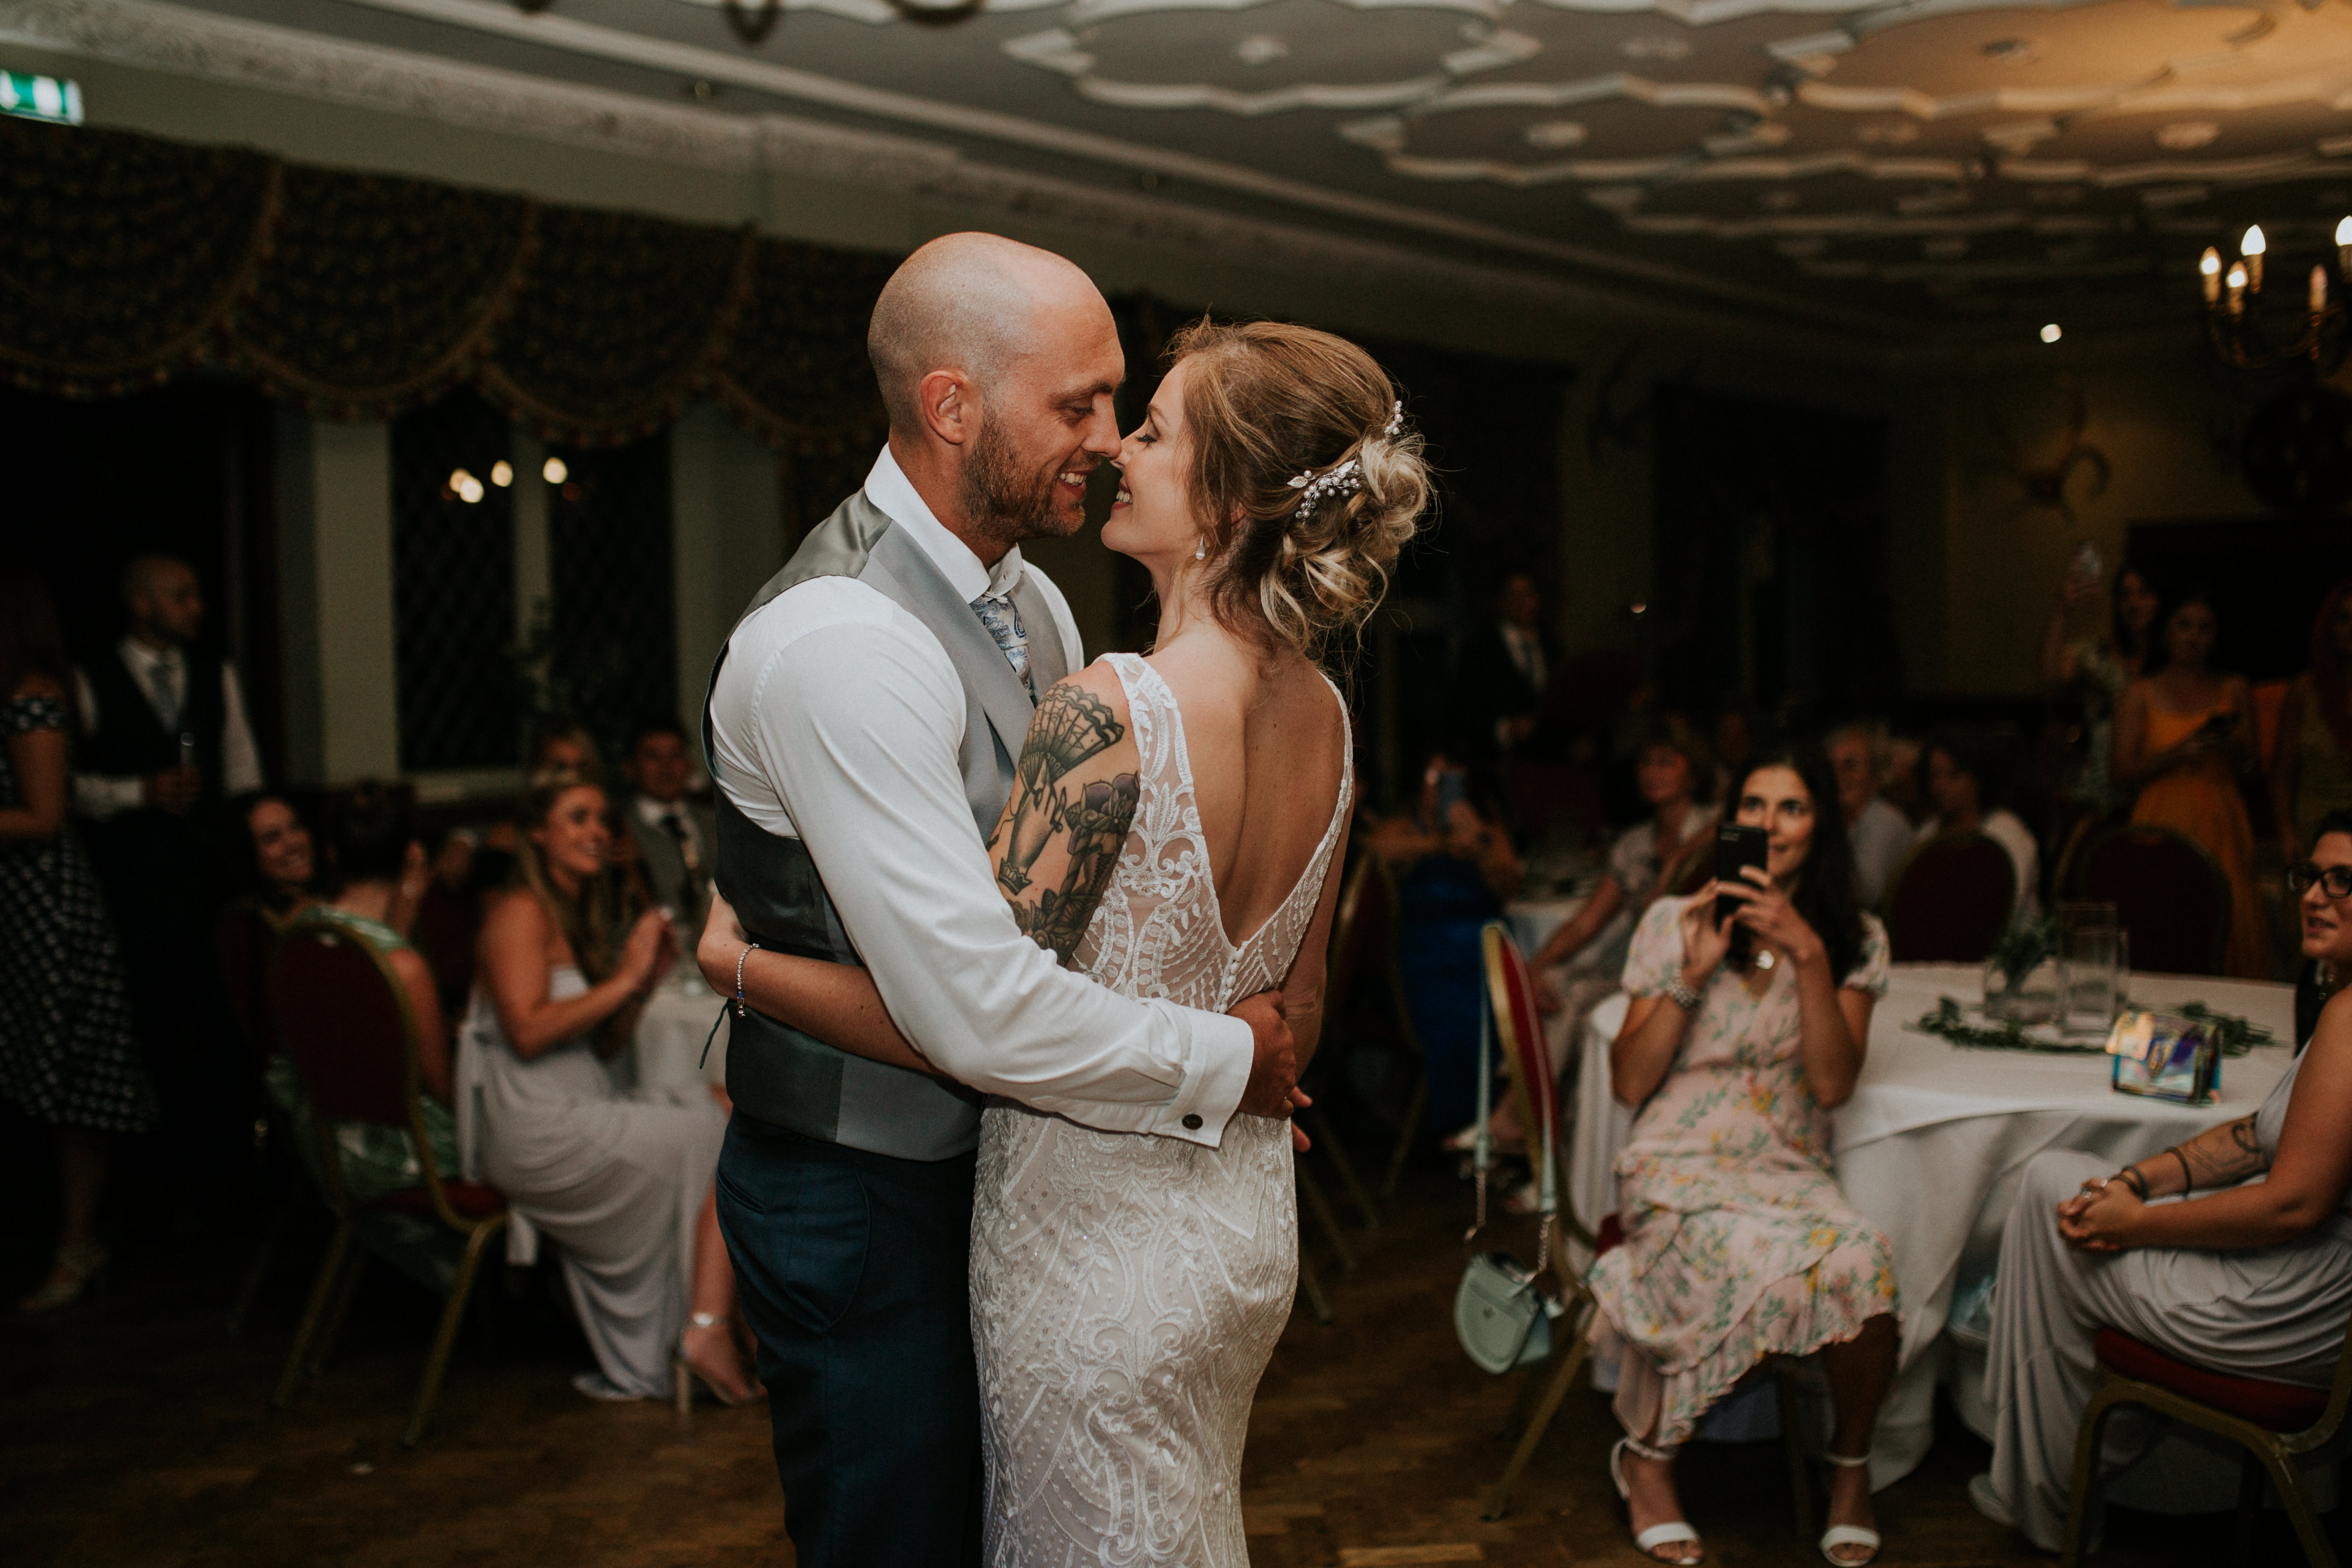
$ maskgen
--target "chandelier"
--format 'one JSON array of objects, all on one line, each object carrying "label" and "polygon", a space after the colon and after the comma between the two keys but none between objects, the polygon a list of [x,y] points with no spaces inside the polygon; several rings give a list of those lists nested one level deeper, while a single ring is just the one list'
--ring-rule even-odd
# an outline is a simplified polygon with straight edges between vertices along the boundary
[{"label": "chandelier", "polygon": [[[2315,265],[2308,275],[2304,310],[2294,317],[2280,310],[2264,310],[2262,303],[2267,241],[2260,226],[2248,226],[2240,243],[2238,258],[2225,267],[2219,249],[2209,247],[2199,260],[2210,339],[2224,363],[2242,370],[2260,370],[2306,358],[2321,377],[2332,374],[2344,360],[2347,345],[2347,323],[2344,308],[2330,302],[2327,268]],[[2340,220],[2335,233],[2337,279],[2352,282],[2352,216]]]}]

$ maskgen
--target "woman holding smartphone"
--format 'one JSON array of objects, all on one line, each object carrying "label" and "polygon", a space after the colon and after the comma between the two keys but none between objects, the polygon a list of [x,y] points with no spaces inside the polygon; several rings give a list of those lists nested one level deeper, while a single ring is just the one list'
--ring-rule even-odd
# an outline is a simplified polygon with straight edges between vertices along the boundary
[{"label": "woman holding smartphone", "polygon": [[1612,1451],[1612,1475],[1628,1503],[1636,1547],[1662,1563],[1694,1563],[1703,1555],[1696,1533],[1682,1517],[1672,1472],[1675,1452],[1709,1409],[1769,1355],[1821,1354],[1836,1418],[1825,1456],[1832,1467],[1823,1555],[1839,1568],[1863,1568],[1879,1551],[1867,1471],[1874,1423],[1896,1366],[1897,1309],[1889,1241],[1844,1201],[1832,1177],[1831,1110],[1851,1097],[1863,1068],[1872,1010],[1888,984],[1884,928],[1860,907],[1832,770],[1816,744],[1770,750],[1735,784],[1736,826],[1721,830],[1721,876],[1693,897],[1661,899],[1640,922],[1623,975],[1632,1004],[1610,1054],[1613,1095],[1638,1111],[1617,1165],[1622,1241],[1589,1274],[1609,1334],[1623,1348],[1614,1408],[1628,1436]]},{"label": "woman holding smartphone", "polygon": [[2169,603],[2158,620],[2159,636],[2147,674],[2126,688],[2117,717],[2114,773],[2119,786],[2138,791],[2131,820],[2175,829],[2203,846],[2217,860],[2230,886],[2233,908],[2223,968],[2232,977],[2268,980],[2273,967],[2252,870],[2254,850],[2252,827],[2236,779],[2256,766],[2252,703],[2246,681],[2210,668],[2219,625],[2209,596],[2193,589]]}]

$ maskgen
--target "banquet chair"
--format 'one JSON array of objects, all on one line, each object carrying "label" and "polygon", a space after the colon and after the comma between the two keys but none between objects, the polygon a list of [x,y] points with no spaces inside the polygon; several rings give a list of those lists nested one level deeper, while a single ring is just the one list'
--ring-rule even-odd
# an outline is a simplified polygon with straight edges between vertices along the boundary
[{"label": "banquet chair", "polygon": [[[1495,1031],[1509,1079],[1509,1093],[1533,1163],[1549,1147],[1559,1208],[1538,1220],[1549,1232],[1546,1252],[1569,1309],[1555,1322],[1551,1369],[1533,1368],[1523,1384],[1510,1427],[1519,1435],[1517,1446],[1480,1510],[1484,1521],[1500,1520],[1575,1378],[1589,1361],[1601,1314],[1597,1299],[1580,1273],[1560,1266],[1573,1242],[1596,1260],[1623,1241],[1618,1215],[1605,1215],[1594,1232],[1586,1230],[1567,1201],[1569,1163],[1558,1090],[1540,1026],[1531,973],[1525,959],[1501,922],[1491,922],[1482,934],[1486,975]],[[1801,1415],[1801,1398],[1794,1362],[1776,1356],[1766,1364],[1774,1380],[1791,1487],[1793,1521],[1799,1536],[1811,1537],[1811,1494]]]},{"label": "banquet chair", "polygon": [[2305,1457],[2341,1458],[2347,1405],[2352,1403],[2352,1329],[2329,1387],[2318,1388],[2214,1372],[2185,1363],[2115,1329],[2105,1329],[2094,1341],[2101,1378],[2079,1425],[2060,1568],[2078,1568],[2100,1509],[2098,1465],[2107,1418],[2118,1405],[2135,1405],[2235,1443],[2243,1449],[2233,1560],[2238,1568],[2249,1563],[2260,1523],[2265,1480],[2276,1490],[2311,1568],[2336,1568],[2338,1561],[2301,1479]]},{"label": "banquet chair", "polygon": [[285,922],[256,900],[239,898],[223,908],[215,924],[215,949],[225,990],[234,1016],[257,1066],[273,1052],[267,994],[268,964]]},{"label": "banquet chair", "polygon": [[[261,1069],[277,1048],[267,1000],[268,970],[283,921],[256,899],[239,899],[224,907],[215,924],[215,949],[224,991],[247,1051],[255,1091],[254,1148],[267,1181],[272,1142],[283,1147],[287,1130],[259,1086]],[[280,1199],[273,1212],[226,1319],[226,1332],[232,1339],[239,1333],[272,1268],[293,1205]]]},{"label": "banquet chair", "polygon": [[2195,841],[2172,829],[2147,824],[2125,824],[2095,836],[2077,856],[2064,896],[2114,903],[2118,924],[2128,934],[2130,967],[2152,973],[2221,974],[2233,909],[2229,883],[2210,852]]},{"label": "banquet chair", "polygon": [[1915,847],[1895,874],[1884,904],[1892,959],[1897,962],[1980,963],[1988,957],[2011,921],[2017,895],[2015,866],[2000,844],[1983,834],[1970,832],[1942,834]]},{"label": "banquet chair", "polygon": [[[269,996],[278,1035],[303,1083],[317,1135],[320,1177],[337,1225],[271,1401],[281,1409],[290,1399],[305,1366],[315,1375],[338,1335],[372,1250],[415,1276],[394,1238],[402,1220],[461,1246],[423,1378],[402,1443],[415,1447],[432,1411],[477,1277],[490,1243],[509,1223],[507,1203],[495,1189],[438,1171],[422,1114],[416,1022],[405,989],[384,962],[363,944],[331,931],[302,927],[281,936],[270,977]],[[422,1184],[363,1203],[354,1199],[345,1184],[334,1128],[337,1122],[364,1122],[403,1129],[414,1142]]]}]

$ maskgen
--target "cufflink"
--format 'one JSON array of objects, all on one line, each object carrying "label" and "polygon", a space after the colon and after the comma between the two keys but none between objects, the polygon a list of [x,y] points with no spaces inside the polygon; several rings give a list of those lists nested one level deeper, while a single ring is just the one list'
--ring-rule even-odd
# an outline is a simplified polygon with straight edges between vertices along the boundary
[{"label": "cufflink", "polygon": [[1198,1131],[1202,1125],[1202,1119],[1198,1113],[1189,1113],[1181,1118],[1181,1125],[1188,1131]]}]

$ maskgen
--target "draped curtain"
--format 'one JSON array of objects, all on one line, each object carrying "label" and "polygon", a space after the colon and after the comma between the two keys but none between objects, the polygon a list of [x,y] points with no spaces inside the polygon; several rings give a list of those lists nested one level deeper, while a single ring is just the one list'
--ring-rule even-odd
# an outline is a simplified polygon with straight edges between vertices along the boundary
[{"label": "draped curtain", "polygon": [[274,395],[332,417],[388,419],[466,382],[543,439],[570,446],[615,446],[667,426],[691,398],[712,395],[761,440],[796,458],[820,460],[872,449],[887,427],[864,344],[864,324],[896,258],[573,207],[426,182],[310,168],[248,152],[191,147],[125,133],[0,120],[0,374],[24,389],[77,397],[114,396],[205,367],[248,374]]}]

